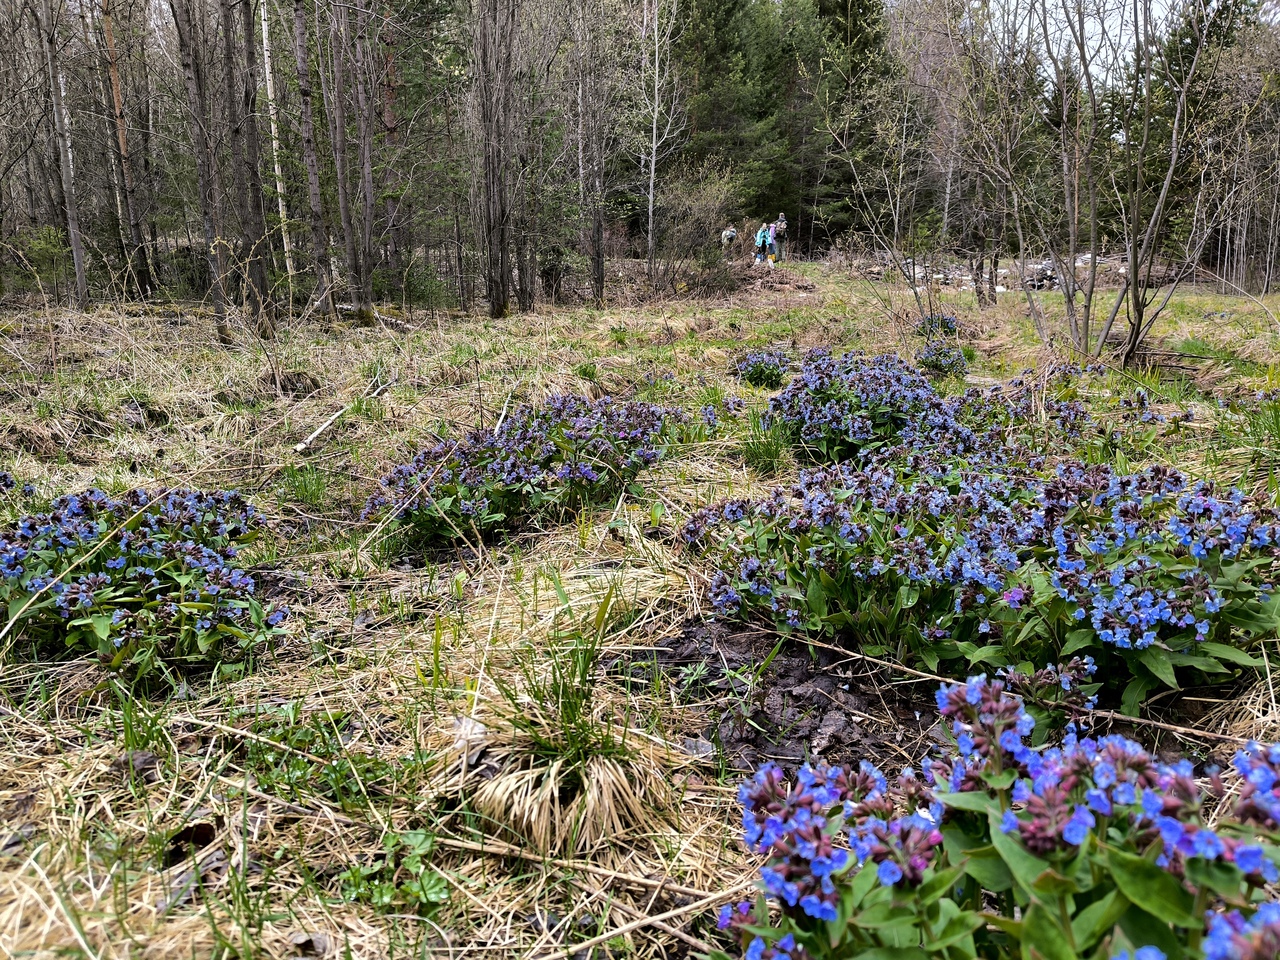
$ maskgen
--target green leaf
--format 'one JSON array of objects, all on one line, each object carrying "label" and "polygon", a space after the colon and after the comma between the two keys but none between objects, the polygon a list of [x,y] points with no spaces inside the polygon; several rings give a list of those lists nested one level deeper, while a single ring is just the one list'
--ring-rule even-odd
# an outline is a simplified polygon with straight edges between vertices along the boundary
[{"label": "green leaf", "polygon": [[1079,886],[1075,880],[1060,873],[1053,869],[1049,869],[1040,875],[1033,884],[1033,891],[1046,897],[1055,898],[1059,896],[1078,892]]},{"label": "green leaf", "polygon": [[1244,667],[1259,668],[1263,667],[1263,662],[1240,649],[1220,642],[1207,641],[1197,645],[1196,649],[1221,661],[1233,663]]},{"label": "green leaf", "polygon": [[987,793],[971,792],[950,792],[946,793],[938,792],[937,799],[949,808],[985,813],[998,808],[998,800]]},{"label": "green leaf", "polygon": [[1097,641],[1093,631],[1087,627],[1068,632],[1066,642],[1061,651],[1060,655],[1064,658],[1077,651],[1094,646]]},{"label": "green leaf", "polygon": [[1120,890],[1132,903],[1166,923],[1184,927],[1191,927],[1203,922],[1193,915],[1194,899],[1184,888],[1181,881],[1152,862],[1141,857],[1108,847],[1105,851],[1105,859]]},{"label": "green leaf", "polygon": [[1111,930],[1130,904],[1119,890],[1113,890],[1107,895],[1085,907],[1072,921],[1073,936],[1078,947],[1082,950],[1090,949],[1106,932]]},{"label": "green leaf", "polygon": [[936,873],[922,884],[917,891],[917,898],[919,903],[926,906],[933,903],[939,899],[955,885],[963,875],[964,871],[962,866],[955,866]]},{"label": "green leaf", "polygon": [[1004,650],[999,644],[991,644],[980,648],[972,655],[969,658],[970,665],[975,665],[994,662],[1001,663],[1004,661]]},{"label": "green leaf", "polygon": [[1220,674],[1230,672],[1217,659],[1206,656],[1198,656],[1186,653],[1170,652],[1167,656],[1171,665],[1175,667],[1187,667],[1211,674]]},{"label": "green leaf", "polygon": [[1021,935],[1022,957],[1026,960],[1079,960],[1076,951],[1069,946],[1069,938],[1054,915],[1038,903],[1033,903],[1024,914]]},{"label": "green leaf", "polygon": [[1152,678],[1141,676],[1134,676],[1126,686],[1121,701],[1121,712],[1128,716],[1139,717],[1141,704],[1145,699],[1147,692],[1155,687],[1158,682]]},{"label": "green leaf", "polygon": [[942,828],[945,852],[951,862],[962,863],[965,873],[991,892],[1002,892],[1011,888],[1013,880],[1009,870],[994,848],[982,838],[976,838],[967,834],[953,823]]},{"label": "green leaf", "polygon": [[857,926],[871,928],[882,928],[901,924],[905,922],[915,922],[915,913],[911,909],[888,900],[873,905],[861,913],[857,918]]},{"label": "green leaf", "polygon": [[1185,952],[1178,938],[1167,923],[1153,916],[1134,903],[1123,913],[1119,921],[1120,928],[1133,945],[1156,946],[1165,954],[1166,960],[1183,960]]},{"label": "green leaf", "polygon": [[867,894],[877,886],[876,870],[860,869],[852,882],[845,889],[844,897],[847,902],[850,914],[862,903]]},{"label": "green leaf", "polygon": [[1232,864],[1216,861],[1207,861],[1200,858],[1186,859],[1185,868],[1188,880],[1196,886],[1206,888],[1225,897],[1234,898],[1239,896],[1243,875],[1239,868]]},{"label": "green leaf", "polygon": [[876,947],[853,955],[854,960],[928,960],[928,955],[918,947]]},{"label": "green leaf", "polygon": [[929,945],[931,950],[935,953],[955,944],[969,936],[986,922],[980,914],[970,911],[964,911],[952,917],[930,940]]},{"label": "green leaf", "polygon": [[807,584],[806,599],[810,612],[819,617],[825,617],[827,613],[827,599],[825,590],[818,578],[811,578]]},{"label": "green leaf", "polygon": [[1173,666],[1169,659],[1166,651],[1154,646],[1150,646],[1140,651],[1137,658],[1151,673],[1167,686],[1177,690],[1178,686]]},{"label": "green leaf", "polygon": [[1031,854],[1016,839],[1000,830],[1000,817],[993,811],[989,814],[991,843],[1008,868],[1015,881],[1026,891],[1031,890],[1039,876],[1051,868],[1048,862]]}]

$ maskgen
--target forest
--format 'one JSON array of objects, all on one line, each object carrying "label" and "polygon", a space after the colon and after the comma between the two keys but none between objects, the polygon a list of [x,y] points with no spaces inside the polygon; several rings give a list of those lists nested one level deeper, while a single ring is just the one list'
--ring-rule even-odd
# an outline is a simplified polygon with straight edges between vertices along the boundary
[{"label": "forest", "polygon": [[[1061,284],[1066,295],[1065,333],[1079,350],[1099,356],[1108,335],[1127,331],[1129,357],[1161,306],[1147,289],[1193,277],[1231,292],[1270,293],[1280,264],[1280,100],[1274,67],[1280,54],[1275,8],[1252,0],[1182,3],[1075,0],[973,4],[942,0],[607,0],[544,4],[531,0],[250,3],[225,0],[16,0],[5,5],[0,62],[0,275],[9,294],[35,290],[72,304],[177,298],[208,303],[223,341],[234,337],[230,315],[255,334],[270,335],[276,312],[371,317],[376,302],[419,308],[530,312],[538,302],[591,302],[719,284],[715,239],[727,223],[752,236],[758,223],[789,213],[792,255],[865,260],[905,275],[961,270],[991,300],[998,285],[1026,298],[1046,339],[1054,334],[1029,288]],[[1127,295],[1094,296],[1099,271],[1073,268],[1109,257],[1127,264]],[[643,261],[643,277],[613,275],[609,260]],[[1013,282],[997,283],[999,265],[1017,264]]]},{"label": "forest", "polygon": [[1280,957],[1280,265],[1280,7],[1267,0],[0,0],[0,958],[423,960],[1275,960]]}]

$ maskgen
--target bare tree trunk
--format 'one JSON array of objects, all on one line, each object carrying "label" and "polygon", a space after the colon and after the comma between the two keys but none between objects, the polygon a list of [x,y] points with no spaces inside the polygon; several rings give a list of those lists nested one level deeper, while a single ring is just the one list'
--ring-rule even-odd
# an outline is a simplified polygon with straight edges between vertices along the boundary
[{"label": "bare tree trunk", "polygon": [[55,20],[50,0],[40,0],[39,9],[28,4],[41,39],[52,104],[53,123],[58,150],[64,214],[72,253],[77,303],[82,310],[88,307],[88,291],[83,240],[80,229],[75,187],[75,177],[70,130],[70,119],[65,104],[64,79],[59,62]]},{"label": "bare tree trunk", "polygon": [[359,315],[369,319],[373,318],[373,301],[372,278],[374,260],[373,251],[373,233],[375,214],[375,199],[373,179],[373,149],[375,104],[369,88],[369,78],[371,74],[371,59],[368,41],[368,11],[365,5],[366,0],[358,0],[355,12],[354,64],[360,163],[360,188],[362,203],[358,254],[360,269],[357,309]]},{"label": "bare tree trunk", "polygon": [[124,199],[131,244],[131,269],[139,291],[144,297],[150,294],[152,285],[149,258],[142,231],[136,187],[127,137],[127,125],[111,5],[112,0],[100,0],[101,22],[106,52],[118,153],[122,172]]},{"label": "bare tree trunk", "polygon": [[389,156],[385,174],[388,257],[391,269],[394,273],[396,287],[403,290],[405,254],[412,260],[413,252],[406,240],[407,232],[401,218],[403,213],[406,220],[412,217],[405,199],[399,167],[399,127],[396,109],[397,105],[398,77],[396,56],[398,37],[390,15],[387,24],[381,34],[384,52],[382,115],[383,132]]},{"label": "bare tree trunk", "polygon": [[245,176],[247,192],[246,219],[243,228],[246,247],[246,272],[249,294],[258,309],[258,334],[266,339],[275,335],[274,309],[271,298],[265,257],[268,246],[264,192],[261,177],[261,150],[257,114],[257,45],[255,37],[255,17],[252,9],[254,0],[240,0],[241,5],[245,66],[241,117],[245,150]]},{"label": "bare tree trunk", "polygon": [[317,302],[323,317],[332,318],[334,311],[332,295],[332,274],[323,214],[318,162],[315,140],[312,78],[308,56],[305,0],[294,0],[294,49],[298,78],[301,121],[300,128],[302,151],[307,174],[309,207],[314,267],[317,279]]},{"label": "bare tree trunk", "polygon": [[187,95],[191,137],[195,153],[197,176],[206,259],[210,275],[210,288],[215,314],[215,325],[219,342],[229,344],[234,341],[226,321],[225,257],[220,245],[217,210],[220,184],[208,129],[208,113],[202,60],[194,45],[196,41],[192,12],[187,0],[168,0],[174,20]]},{"label": "bare tree trunk", "polygon": [[320,70],[321,90],[330,131],[330,141],[334,153],[335,183],[343,239],[349,291],[353,304],[357,309],[355,320],[360,323],[372,318],[360,312],[359,296],[363,286],[360,263],[358,259],[349,197],[347,141],[345,50],[347,39],[347,7],[343,4],[334,4],[330,38],[331,64],[333,71],[333,85],[328,82],[324,69]]},{"label": "bare tree trunk", "polygon": [[277,101],[276,97],[267,5],[266,0],[261,0],[260,15],[262,38],[263,62],[267,97],[274,180],[281,231],[281,238],[287,274],[292,296],[292,284],[295,271],[284,181],[280,159],[281,147]]},{"label": "bare tree trunk", "polygon": [[511,139],[512,66],[517,15],[517,0],[483,0],[478,5],[475,27],[475,83],[481,138],[481,222],[486,251],[486,290],[490,315],[495,318],[505,316],[509,308],[512,275],[510,257],[511,213],[508,194]]}]

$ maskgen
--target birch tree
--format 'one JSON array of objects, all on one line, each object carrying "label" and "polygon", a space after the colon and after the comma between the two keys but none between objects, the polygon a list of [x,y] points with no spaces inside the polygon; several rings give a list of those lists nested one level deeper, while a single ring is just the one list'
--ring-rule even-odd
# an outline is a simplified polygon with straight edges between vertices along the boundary
[{"label": "birch tree", "polygon": [[69,244],[72,252],[77,304],[84,310],[88,304],[88,288],[83,239],[81,235],[76,189],[76,181],[71,134],[71,118],[66,103],[65,78],[61,66],[57,33],[57,20],[51,0],[28,1],[28,6],[41,41],[49,90],[61,182],[64,215]]},{"label": "birch tree", "polygon": [[683,87],[677,71],[674,54],[679,35],[679,0],[640,0],[637,27],[640,69],[638,73],[638,101],[642,128],[638,154],[643,178],[646,207],[646,239],[648,276],[651,284],[656,283],[657,234],[656,227],[656,201],[658,194],[658,168],[676,149],[685,130],[686,120],[683,105]]}]

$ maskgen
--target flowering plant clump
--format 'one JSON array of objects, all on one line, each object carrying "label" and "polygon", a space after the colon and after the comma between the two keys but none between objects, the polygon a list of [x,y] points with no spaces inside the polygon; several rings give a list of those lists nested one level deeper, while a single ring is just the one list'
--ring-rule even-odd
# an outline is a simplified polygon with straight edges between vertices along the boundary
[{"label": "flowering plant clump", "polygon": [[47,512],[22,518],[13,528],[0,533],[0,602],[16,620],[16,636],[42,655],[58,650],[95,652],[105,665],[138,678],[157,672],[212,665],[224,670],[238,669],[245,656],[276,633],[288,610],[264,607],[256,598],[254,578],[236,565],[238,546],[251,540],[262,525],[261,516],[235,492],[149,491],[138,489],[114,499],[98,489],[57,499]]},{"label": "flowering plant clump", "polygon": [[938,342],[931,342],[916,353],[916,363],[921,369],[944,378],[963,378],[968,368],[968,363],[962,351],[957,347]]},{"label": "flowering plant clump", "polygon": [[381,490],[365,504],[365,518],[391,509],[416,541],[428,543],[476,533],[482,537],[514,526],[533,515],[568,516],[588,505],[614,500],[636,475],[659,459],[686,418],[682,412],[642,402],[618,402],[608,397],[593,402],[581,396],[552,396],[542,408],[521,407],[495,428],[476,429],[458,441],[442,440],[419,453],[412,461],[396,468],[381,481]]},{"label": "flowering plant clump", "polygon": [[1123,707],[1133,711],[1153,689],[1178,686],[1180,675],[1196,682],[1222,681],[1256,664],[1246,649],[1280,630],[1280,606],[1272,601],[1273,584],[1280,571],[1280,514],[1238,492],[1189,481],[1176,471],[1157,467],[1127,476],[1105,467],[1068,462],[1049,477],[1010,477],[917,458],[914,469],[882,465],[859,469],[849,464],[801,472],[798,483],[759,501],[731,500],[696,512],[683,528],[684,540],[714,558],[710,597],[714,610],[729,616],[768,615],[784,630],[801,629],[813,634],[852,633],[870,653],[920,657],[932,670],[944,659],[996,666],[1051,661],[1086,653],[1097,659],[1112,689],[1123,685]]},{"label": "flowering plant clump", "polygon": [[1202,788],[1189,761],[1161,764],[1137,743],[1118,736],[1083,738],[1071,727],[1061,745],[1030,747],[1035,720],[1001,682],[980,676],[938,689],[936,705],[953,738],[951,747],[891,780],[865,761],[857,771],[805,766],[790,783],[777,766],[765,765],[740,789],[746,845],[765,857],[758,900],[724,908],[719,921],[747,958],[769,958],[1042,958],[1115,957],[1128,950],[1138,960],[1203,956],[1216,960],[1273,957],[1280,924],[1276,905],[1265,903],[1266,886],[1280,879],[1280,748],[1250,744],[1233,762],[1243,784],[1235,800],[1214,818],[1225,790],[1216,775]]},{"label": "flowering plant clump", "polygon": [[749,352],[732,366],[732,373],[739,379],[753,386],[768,389],[776,389],[780,387],[790,366],[790,360],[785,354],[777,350]]},{"label": "flowering plant clump", "polygon": [[783,426],[811,459],[834,462],[875,453],[883,455],[892,450],[929,451],[955,457],[988,456],[999,459],[1004,438],[995,431],[974,427],[964,416],[964,401],[941,398],[923,374],[894,355],[867,357],[852,352],[837,356],[819,348],[806,355],[794,380],[770,401],[769,418]]},{"label": "flowering plant clump", "polygon": [[940,336],[954,336],[958,331],[958,321],[955,316],[944,314],[935,314],[922,318],[916,325],[916,333],[930,339]]}]

